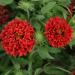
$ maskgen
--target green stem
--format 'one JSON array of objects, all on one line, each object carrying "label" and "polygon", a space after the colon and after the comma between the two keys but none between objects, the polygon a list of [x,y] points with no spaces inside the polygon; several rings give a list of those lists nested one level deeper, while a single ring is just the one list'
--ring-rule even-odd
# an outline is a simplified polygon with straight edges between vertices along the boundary
[{"label": "green stem", "polygon": [[29,66],[28,71],[29,75],[32,75],[32,62],[29,62]]},{"label": "green stem", "polygon": [[63,68],[57,67],[56,68],[58,69],[68,73],[68,74],[72,74],[71,73],[70,71]]},{"label": "green stem", "polygon": [[29,10],[27,10],[27,15],[29,21],[30,15]]}]

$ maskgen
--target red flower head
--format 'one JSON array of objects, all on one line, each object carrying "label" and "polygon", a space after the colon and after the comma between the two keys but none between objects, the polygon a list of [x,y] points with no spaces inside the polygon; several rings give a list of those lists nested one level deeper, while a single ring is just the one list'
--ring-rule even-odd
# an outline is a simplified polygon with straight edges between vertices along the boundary
[{"label": "red flower head", "polygon": [[8,9],[7,9],[3,6],[0,5],[0,25],[6,22],[9,17],[9,13]]},{"label": "red flower head", "polygon": [[71,27],[69,26],[65,20],[65,19],[58,17],[54,17],[53,19],[53,17],[49,19],[45,25],[45,35],[50,45],[54,47],[62,47],[68,44],[69,40],[70,42],[72,38],[72,33],[73,31]]},{"label": "red flower head", "polygon": [[5,27],[2,31],[0,36],[1,36],[2,41],[2,45],[5,51],[8,55],[15,56],[27,56],[25,55],[29,52],[31,52],[35,42],[34,37],[33,39],[34,30],[32,26],[28,24],[28,22],[20,20],[21,19],[15,19],[11,21],[10,21]]}]

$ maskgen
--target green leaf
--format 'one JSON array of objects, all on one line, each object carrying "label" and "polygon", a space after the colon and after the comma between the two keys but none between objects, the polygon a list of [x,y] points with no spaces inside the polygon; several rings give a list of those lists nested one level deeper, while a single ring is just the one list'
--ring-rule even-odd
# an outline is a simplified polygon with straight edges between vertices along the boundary
[{"label": "green leaf", "polygon": [[75,31],[75,15],[74,15],[69,22],[69,23]]},{"label": "green leaf", "polygon": [[71,0],[57,0],[59,5],[66,6],[68,6],[70,4]]},{"label": "green leaf", "polygon": [[53,9],[53,13],[55,14],[52,15],[57,16],[58,15],[65,18],[66,20],[67,14],[67,10],[63,8],[63,7],[58,5],[57,3]]},{"label": "green leaf", "polygon": [[40,75],[40,74],[42,71],[41,67],[40,69],[39,67],[37,70],[36,68],[34,75]]},{"label": "green leaf", "polygon": [[56,69],[60,70],[69,74],[71,74],[71,72],[70,71],[60,67],[56,67]]},{"label": "green leaf", "polygon": [[53,67],[48,68],[44,69],[45,73],[52,75],[63,75],[65,74],[61,71]]},{"label": "green leaf", "polygon": [[39,0],[30,0],[33,1],[41,1]]},{"label": "green leaf", "polygon": [[16,58],[16,61],[21,64],[27,64],[28,62],[29,61],[25,58],[20,57]]},{"label": "green leaf", "polygon": [[32,53],[31,52],[29,56],[30,62],[31,60],[33,64],[34,63],[33,69],[34,68],[35,69],[39,67],[43,64],[43,61],[41,57],[40,59],[40,57],[36,50],[35,49]]},{"label": "green leaf", "polygon": [[43,3],[47,3],[51,1],[54,1],[52,0],[42,0]]},{"label": "green leaf", "polygon": [[22,70],[18,70],[20,71],[15,71],[15,75],[24,75]]},{"label": "green leaf", "polygon": [[9,75],[12,71],[12,69],[8,69],[3,75]]},{"label": "green leaf", "polygon": [[41,27],[40,23],[34,19],[31,19],[31,23],[35,29],[36,31],[40,31]]},{"label": "green leaf", "polygon": [[27,15],[25,14],[20,13],[22,12],[18,12],[16,16],[16,18],[21,18],[19,19],[25,20],[27,17]]},{"label": "green leaf", "polygon": [[41,9],[41,13],[44,14],[48,13],[55,5],[57,3],[53,1],[51,2],[50,2],[43,7]]},{"label": "green leaf", "polygon": [[52,48],[48,51],[50,51],[50,53],[52,53],[56,54],[61,52],[61,49],[57,48]]},{"label": "green leaf", "polygon": [[73,44],[74,46],[75,44],[75,30],[72,35],[72,39],[70,43],[69,44],[72,49]]},{"label": "green leaf", "polygon": [[28,71],[24,69],[23,71],[23,75],[28,75]]},{"label": "green leaf", "polygon": [[29,58],[29,60],[33,61],[33,57],[36,55],[36,51],[34,51],[34,48],[33,50],[30,54],[28,58]]},{"label": "green leaf", "polygon": [[67,19],[67,15],[64,11],[63,14],[64,19]]},{"label": "green leaf", "polygon": [[46,64],[44,67],[44,71],[46,74],[53,75],[65,75],[66,72],[63,71],[57,68],[55,67],[57,66],[51,66],[53,65]]},{"label": "green leaf", "polygon": [[54,59],[54,57],[52,57],[49,53],[49,48],[44,47],[40,47],[37,51],[40,57],[44,59]]},{"label": "green leaf", "polygon": [[12,0],[0,0],[0,5],[7,5],[12,3],[14,1]]},{"label": "green leaf", "polygon": [[41,20],[45,19],[45,16],[43,15],[36,15],[36,19]]},{"label": "green leaf", "polygon": [[23,11],[32,10],[30,11],[34,10],[34,4],[28,1],[25,1],[21,0],[20,2],[19,0],[18,7],[19,8],[25,10]]}]

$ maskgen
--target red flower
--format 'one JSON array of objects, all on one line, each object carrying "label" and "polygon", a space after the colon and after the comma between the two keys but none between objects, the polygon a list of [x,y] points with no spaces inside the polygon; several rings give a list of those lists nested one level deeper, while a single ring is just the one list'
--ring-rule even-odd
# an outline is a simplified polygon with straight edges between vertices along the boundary
[{"label": "red flower", "polygon": [[12,56],[27,56],[25,55],[29,52],[31,52],[35,42],[34,37],[33,39],[34,30],[31,25],[30,25],[25,21],[23,21],[19,19],[15,19],[11,21],[10,21],[5,27],[2,31],[0,36],[1,36],[2,41],[2,45],[6,53]]},{"label": "red flower", "polygon": [[9,17],[9,13],[8,9],[7,9],[3,6],[0,5],[0,25],[6,22]]},{"label": "red flower", "polygon": [[73,31],[71,27],[69,26],[65,20],[59,17],[54,17],[53,19],[53,17],[49,19],[45,25],[45,35],[50,45],[54,47],[62,47],[68,44],[69,40],[70,42],[72,38],[72,33]]}]

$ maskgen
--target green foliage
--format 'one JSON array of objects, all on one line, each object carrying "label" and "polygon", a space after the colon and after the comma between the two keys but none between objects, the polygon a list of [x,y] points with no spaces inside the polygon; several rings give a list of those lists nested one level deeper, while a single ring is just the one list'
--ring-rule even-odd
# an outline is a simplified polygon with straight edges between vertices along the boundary
[{"label": "green foliage", "polygon": [[66,75],[66,73],[69,73],[70,75],[70,72],[62,68],[50,65],[51,64],[46,64],[44,67],[44,72],[49,75]]},{"label": "green foliage", "polygon": [[44,59],[54,59],[54,57],[52,57],[49,53],[49,48],[41,47],[36,51],[38,52],[40,57]]},{"label": "green foliage", "polygon": [[21,0],[20,2],[19,0],[18,7],[19,8],[20,8],[26,11],[28,10],[32,10],[30,11],[34,10],[34,4],[30,2]]},{"label": "green foliage", "polygon": [[17,72],[16,70],[15,75],[24,75],[22,71],[20,70],[18,71]]},{"label": "green foliage", "polygon": [[74,15],[69,22],[69,23],[73,29],[73,33],[72,36],[73,34],[72,40],[69,44],[72,49],[73,44],[74,46],[75,44],[75,15]]},{"label": "green foliage", "polygon": [[50,51],[50,53],[56,54],[61,52],[61,49],[57,48],[52,48],[48,51]]},{"label": "green foliage", "polygon": [[75,31],[75,15],[70,19],[69,23]]},{"label": "green foliage", "polygon": [[42,71],[41,67],[40,69],[39,67],[37,70],[36,68],[34,75],[40,75],[40,74]]},{"label": "green foliage", "polygon": [[67,7],[69,5],[71,1],[69,0],[56,0],[58,4],[64,6],[62,7]]},{"label": "green foliage", "polygon": [[44,14],[48,14],[46,13],[50,12],[50,10],[54,7],[55,7],[56,2],[54,1],[48,3],[43,7],[41,9],[41,13]]},{"label": "green foliage", "polygon": [[14,1],[12,0],[0,0],[0,5],[7,5],[12,3]]},{"label": "green foliage", "polygon": [[[29,21],[30,19],[31,23],[33,23],[32,20],[37,20],[38,23],[40,20],[43,21],[43,25],[44,23],[44,21],[50,17],[53,16],[58,16],[59,14],[60,17],[64,17],[66,19],[68,14],[66,13],[68,13],[66,9],[67,9],[70,2],[70,0],[62,0],[64,1],[58,0],[54,0],[56,1],[50,0],[41,0],[43,1],[39,0],[29,0],[31,1],[20,0],[18,4],[18,8],[22,9],[23,10],[27,13],[28,19]],[[36,25],[35,22],[34,24]],[[66,3],[66,4],[65,5],[65,3]],[[39,5],[38,6],[38,4],[39,4]],[[63,6],[63,4],[64,4],[64,5]]]}]

